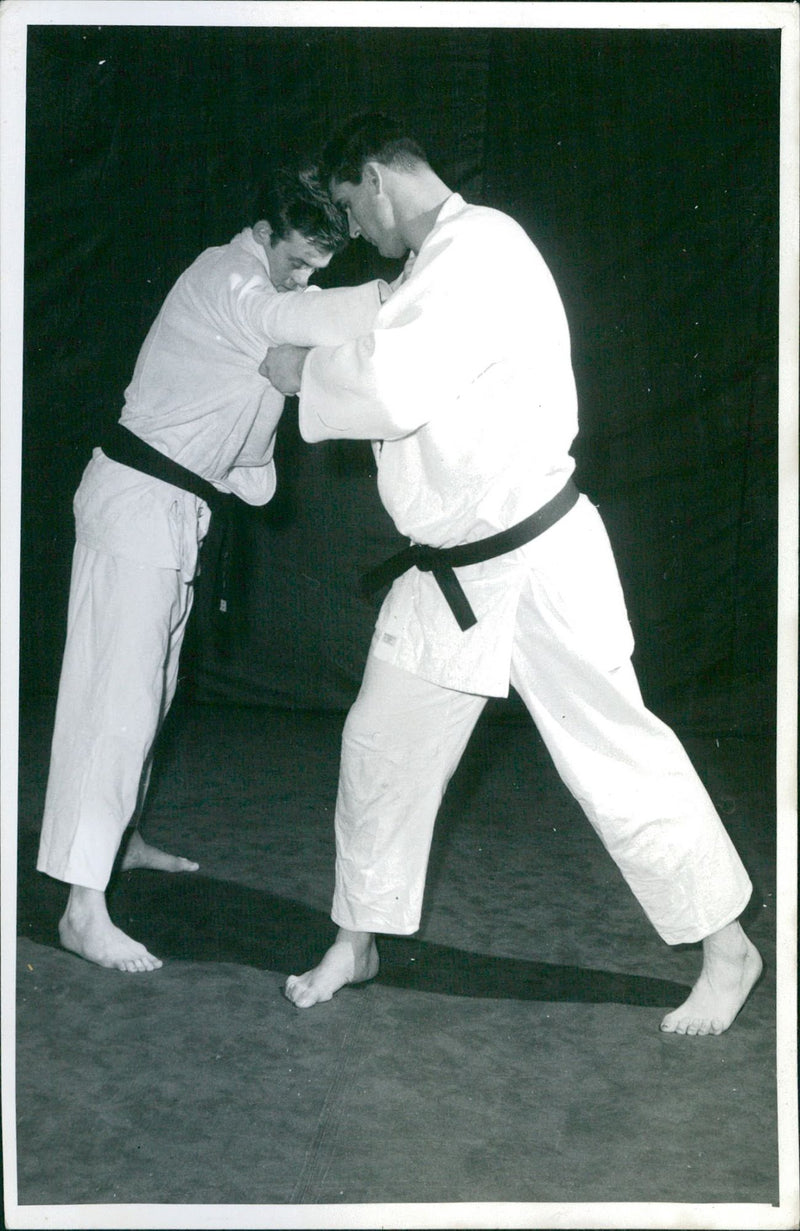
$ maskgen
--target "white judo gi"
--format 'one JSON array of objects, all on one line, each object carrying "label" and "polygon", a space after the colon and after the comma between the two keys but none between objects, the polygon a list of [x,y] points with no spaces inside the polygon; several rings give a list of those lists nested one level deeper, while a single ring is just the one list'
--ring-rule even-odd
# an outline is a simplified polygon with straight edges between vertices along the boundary
[{"label": "white judo gi", "polygon": [[[124,829],[136,818],[146,792],[154,739],[174,697],[180,651],[190,610],[199,549],[211,519],[207,504],[195,495],[113,461],[96,448],[74,498],[76,533],[67,628],[37,869],[58,879],[96,889],[105,890]],[[285,398],[257,371],[268,345],[283,341],[337,343],[354,336],[373,323],[383,284],[373,283],[352,289],[279,293],[271,283],[265,251],[247,227],[230,244],[205,250],[171,289],[140,351],[121,416],[123,425],[167,456],[252,505],[264,505],[275,492],[274,441]]]},{"label": "white judo gi", "polygon": [[[487,696],[505,696],[512,683],[526,704],[559,770],[658,932],[668,943],[694,942],[738,918],[751,893],[750,881],[705,790],[675,735],[642,702],[631,663],[632,637],[610,544],[596,508],[584,497],[542,536],[506,555],[456,571],[478,621],[462,633],[432,574],[413,568],[395,581],[379,613],[361,690],[345,724],[336,815],[336,879],[332,916],[337,925],[360,931],[406,934],[418,929],[432,830],[439,805]],[[577,403],[566,317],[554,281],[536,248],[515,221],[494,210],[469,205],[456,193],[447,199],[419,252],[411,257],[370,332],[343,346],[313,348],[306,358],[300,392],[300,428],[305,439],[366,438],[375,442],[380,495],[397,528],[413,541],[441,548],[472,542],[520,522],[558,493],[574,469],[569,450],[577,431]]]}]

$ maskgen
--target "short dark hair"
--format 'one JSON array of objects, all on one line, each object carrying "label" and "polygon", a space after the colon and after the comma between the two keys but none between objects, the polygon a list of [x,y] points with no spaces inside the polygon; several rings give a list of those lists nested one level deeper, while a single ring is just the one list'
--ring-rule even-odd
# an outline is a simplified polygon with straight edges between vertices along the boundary
[{"label": "short dark hair", "polygon": [[345,246],[349,238],[346,220],[323,189],[318,167],[307,164],[300,167],[283,167],[277,171],[268,190],[263,197],[259,214],[268,222],[272,232],[271,241],[273,245],[295,230],[321,250],[336,252]]},{"label": "short dark hair", "polygon": [[320,175],[325,184],[346,182],[357,184],[361,181],[364,164],[373,159],[385,165],[412,169],[422,163],[429,166],[427,154],[419,142],[409,136],[396,120],[377,112],[365,112],[352,117],[328,142],[324,149],[320,166]]}]

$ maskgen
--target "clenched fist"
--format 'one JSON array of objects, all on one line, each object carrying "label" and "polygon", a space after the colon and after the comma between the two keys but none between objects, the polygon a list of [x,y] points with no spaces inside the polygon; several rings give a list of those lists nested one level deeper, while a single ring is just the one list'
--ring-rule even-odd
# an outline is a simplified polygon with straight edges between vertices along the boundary
[{"label": "clenched fist", "polygon": [[259,373],[267,378],[272,385],[286,396],[294,395],[300,391],[303,367],[309,349],[288,344],[282,344],[269,349],[259,368]]}]

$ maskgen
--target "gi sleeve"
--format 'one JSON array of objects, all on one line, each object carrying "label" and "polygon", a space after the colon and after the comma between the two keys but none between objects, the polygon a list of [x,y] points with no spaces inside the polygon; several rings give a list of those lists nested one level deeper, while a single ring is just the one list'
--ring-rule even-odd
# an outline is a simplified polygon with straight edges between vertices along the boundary
[{"label": "gi sleeve", "polygon": [[300,393],[300,428],[303,438],[311,443],[330,438],[399,439],[418,429],[444,407],[450,408],[466,387],[502,356],[510,342],[503,330],[509,315],[497,268],[503,269],[503,254],[492,250],[481,257],[482,237],[445,228],[423,244],[407,282],[402,283],[377,315],[374,329],[340,346],[314,347],[306,358]]},{"label": "gi sleeve", "polygon": [[287,343],[305,347],[320,345],[336,346],[372,329],[382,300],[388,293],[388,286],[379,279],[354,287],[324,289],[310,287],[302,291],[256,295],[249,299],[245,294],[239,310],[248,315],[252,330],[263,338],[265,347]]}]

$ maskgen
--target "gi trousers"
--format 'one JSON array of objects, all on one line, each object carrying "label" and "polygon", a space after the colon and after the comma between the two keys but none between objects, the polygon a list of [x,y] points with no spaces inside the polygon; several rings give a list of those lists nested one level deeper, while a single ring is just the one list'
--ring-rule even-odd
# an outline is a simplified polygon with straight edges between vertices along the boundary
[{"label": "gi trousers", "polygon": [[76,544],[73,559],[66,642],[60,681],[37,869],[67,883],[105,890],[124,831],[139,816],[149,780],[154,741],[175,694],[180,652],[193,599],[193,584],[184,580],[179,570],[153,567]]},{"label": "gi trousers", "polygon": [[[739,917],[753,890],[749,878],[702,783],[675,734],[644,706],[630,659],[609,667],[589,647],[585,633],[591,594],[579,595],[580,577],[573,592],[556,593],[531,569],[520,591],[510,678],[530,713],[564,783],[579,803],[659,935],[669,944],[696,942]],[[345,722],[335,822],[337,856],[332,918],[339,926],[358,931],[408,934],[418,930],[434,821],[449,780],[459,762],[486,698],[435,684],[378,658],[371,650],[360,692]]]}]

